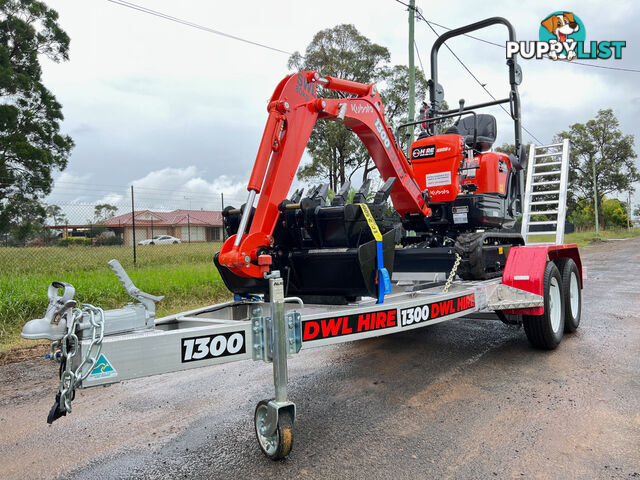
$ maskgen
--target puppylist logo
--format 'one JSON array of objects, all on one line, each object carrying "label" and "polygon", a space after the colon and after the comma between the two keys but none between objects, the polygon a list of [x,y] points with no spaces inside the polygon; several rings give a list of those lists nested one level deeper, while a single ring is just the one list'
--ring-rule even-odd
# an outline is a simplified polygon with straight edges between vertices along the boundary
[{"label": "puppylist logo", "polygon": [[622,40],[592,41],[587,42],[584,23],[574,12],[557,11],[544,18],[541,22],[539,30],[539,41],[506,42],[506,59],[511,59],[516,53],[525,59],[541,59],[546,56],[554,60],[593,59],[622,59],[622,49],[626,47],[626,41]]}]

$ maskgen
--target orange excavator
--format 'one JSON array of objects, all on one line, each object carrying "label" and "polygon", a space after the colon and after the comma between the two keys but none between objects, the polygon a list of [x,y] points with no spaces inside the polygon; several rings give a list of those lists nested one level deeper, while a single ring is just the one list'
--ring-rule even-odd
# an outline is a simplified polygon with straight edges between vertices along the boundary
[{"label": "orange excavator", "polygon": [[[345,303],[362,296],[376,297],[382,302],[393,271],[449,271],[460,255],[458,274],[465,279],[482,279],[501,275],[510,246],[525,244],[521,236],[512,230],[516,217],[521,214],[526,156],[521,141],[520,108],[518,89],[522,75],[515,58],[507,60],[510,89],[508,98],[467,106],[461,99],[459,109],[439,111],[445,93],[438,83],[437,57],[440,46],[448,39],[499,23],[507,27],[510,41],[515,41],[515,30],[505,18],[494,17],[447,32],[438,38],[431,51],[430,103],[424,105],[421,119],[401,126],[418,125],[422,132],[411,146],[408,160],[385,120],[383,103],[376,86],[321,75],[313,70],[288,75],[279,83],[268,104],[268,118],[248,186],[248,200],[241,208],[227,207],[223,213],[226,231],[230,235],[214,260],[227,287],[236,295],[267,294],[267,274],[277,269],[284,279],[286,294],[299,296],[316,303]],[[340,121],[363,141],[384,183],[368,203],[368,182],[356,193],[352,204],[345,201],[351,185],[345,184],[328,203],[328,186],[318,185],[304,197],[299,189],[287,200],[293,179],[316,121]],[[508,155],[490,150],[496,137],[496,118],[476,110],[504,103],[509,104],[514,125],[516,153]],[[320,89],[340,91],[346,98],[323,98],[318,95]],[[454,124],[441,134],[438,127],[447,119],[456,119]],[[390,197],[397,215],[388,215],[387,201]]]}]

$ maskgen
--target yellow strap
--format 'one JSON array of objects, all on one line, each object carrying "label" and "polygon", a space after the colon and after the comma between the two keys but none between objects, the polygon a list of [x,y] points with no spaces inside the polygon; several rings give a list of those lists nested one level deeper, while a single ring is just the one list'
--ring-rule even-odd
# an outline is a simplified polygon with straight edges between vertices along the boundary
[{"label": "yellow strap", "polygon": [[376,223],[367,205],[362,203],[357,204],[360,206],[364,216],[374,237],[375,241],[382,241],[382,236]]}]

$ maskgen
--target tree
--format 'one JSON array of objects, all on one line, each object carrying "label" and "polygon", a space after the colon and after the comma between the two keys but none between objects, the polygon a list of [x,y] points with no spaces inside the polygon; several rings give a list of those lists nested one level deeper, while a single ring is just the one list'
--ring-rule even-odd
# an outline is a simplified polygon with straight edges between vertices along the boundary
[{"label": "tree", "polygon": [[583,229],[594,226],[594,222],[595,220],[593,204],[587,199],[582,198],[576,201],[568,212],[567,217],[568,221],[574,224],[576,228]]},{"label": "tree", "polygon": [[[388,123],[394,133],[399,125],[411,121],[408,117],[409,111],[409,70],[407,66],[401,65],[397,65],[390,68],[385,69],[383,75],[383,81],[381,87],[380,92],[385,110],[385,116]],[[427,90],[427,81],[421,71],[415,71],[415,84],[416,98],[421,99],[425,97]],[[367,178],[369,173],[376,168],[367,152],[363,163],[356,165],[356,168],[364,167],[363,172],[363,183]],[[406,152],[408,140],[407,134],[409,129],[404,129],[404,131],[400,131],[398,142],[400,148]],[[447,108],[446,102],[443,102],[442,106],[443,110]]]},{"label": "tree", "polygon": [[633,214],[634,217],[640,217],[640,205],[634,209]]},{"label": "tree", "polygon": [[[312,41],[306,48],[304,57],[297,51],[289,58],[288,65],[291,70],[315,70],[324,75],[337,77],[363,83],[370,83],[384,78],[390,55],[386,48],[371,42],[368,38],[359,33],[355,26],[343,24],[330,29],[322,30],[315,35]],[[368,157],[368,153],[357,137],[339,122],[323,122],[317,123],[312,133],[307,146],[312,162],[299,170],[298,177],[305,180],[315,179],[328,180],[331,189],[336,190],[348,179],[359,166],[363,165]],[[340,92],[327,90],[322,94],[328,98],[341,98],[346,96]]]},{"label": "tree", "polygon": [[625,203],[617,199],[605,199],[602,206],[605,228],[627,228],[627,207]]},{"label": "tree", "polygon": [[116,214],[118,209],[116,206],[104,203],[106,204],[101,204],[95,205],[94,210],[94,217],[96,222],[99,223],[105,222],[107,219],[111,218]]},{"label": "tree", "polygon": [[74,144],[70,136],[60,134],[60,123],[63,119],[62,108],[54,96],[42,83],[39,55],[43,55],[56,62],[68,60],[69,38],[57,23],[58,14],[41,2],[33,0],[0,0],[0,231],[4,231],[20,217],[13,217],[23,211],[19,203],[26,202],[31,207],[51,191],[53,170],[63,170],[66,166],[70,152]]},{"label": "tree", "polygon": [[[289,68],[300,70],[315,70],[327,75],[364,83],[375,81],[383,77],[390,55],[386,48],[373,43],[358,32],[354,25],[339,25],[331,29],[325,29],[316,34],[306,50],[304,58],[296,51],[289,59]],[[315,178],[329,181],[330,188],[337,190],[368,157],[368,153],[357,137],[339,122],[318,122],[312,133],[307,146],[313,162],[298,171],[298,178],[309,180]],[[329,98],[338,98],[345,95],[340,92],[327,91],[323,94]]]},{"label": "tree", "polygon": [[46,215],[44,207],[36,200],[18,194],[13,202],[8,203],[6,210],[10,219],[7,227],[12,243],[18,245],[24,245],[29,240],[34,238],[41,232],[45,221]]},{"label": "tree", "polygon": [[495,148],[496,151],[507,154],[515,154],[515,144],[503,143],[503,144]]},{"label": "tree", "polygon": [[58,205],[48,205],[45,209],[46,218],[51,219],[54,225],[60,225],[67,224],[68,220],[66,216],[62,210]]},{"label": "tree", "polygon": [[640,181],[640,175],[633,159],[637,156],[634,150],[634,135],[624,135],[619,127],[619,122],[611,109],[599,110],[595,118],[585,124],[579,123],[572,125],[568,131],[563,131],[557,135],[556,140],[569,139],[571,147],[569,171],[569,203],[572,208],[578,199],[588,199],[593,205],[594,199],[593,167],[595,163],[598,208],[600,223],[604,226],[604,217],[602,213],[603,200],[605,195],[617,192],[633,190],[633,183]]}]

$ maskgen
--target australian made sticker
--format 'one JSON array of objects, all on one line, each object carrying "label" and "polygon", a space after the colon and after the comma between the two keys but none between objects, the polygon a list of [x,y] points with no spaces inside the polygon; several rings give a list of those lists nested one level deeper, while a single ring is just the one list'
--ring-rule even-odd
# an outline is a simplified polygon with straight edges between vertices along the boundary
[{"label": "australian made sticker", "polygon": [[94,367],[88,376],[88,380],[95,380],[113,377],[117,376],[117,372],[113,366],[104,354],[100,354],[100,355]]}]

